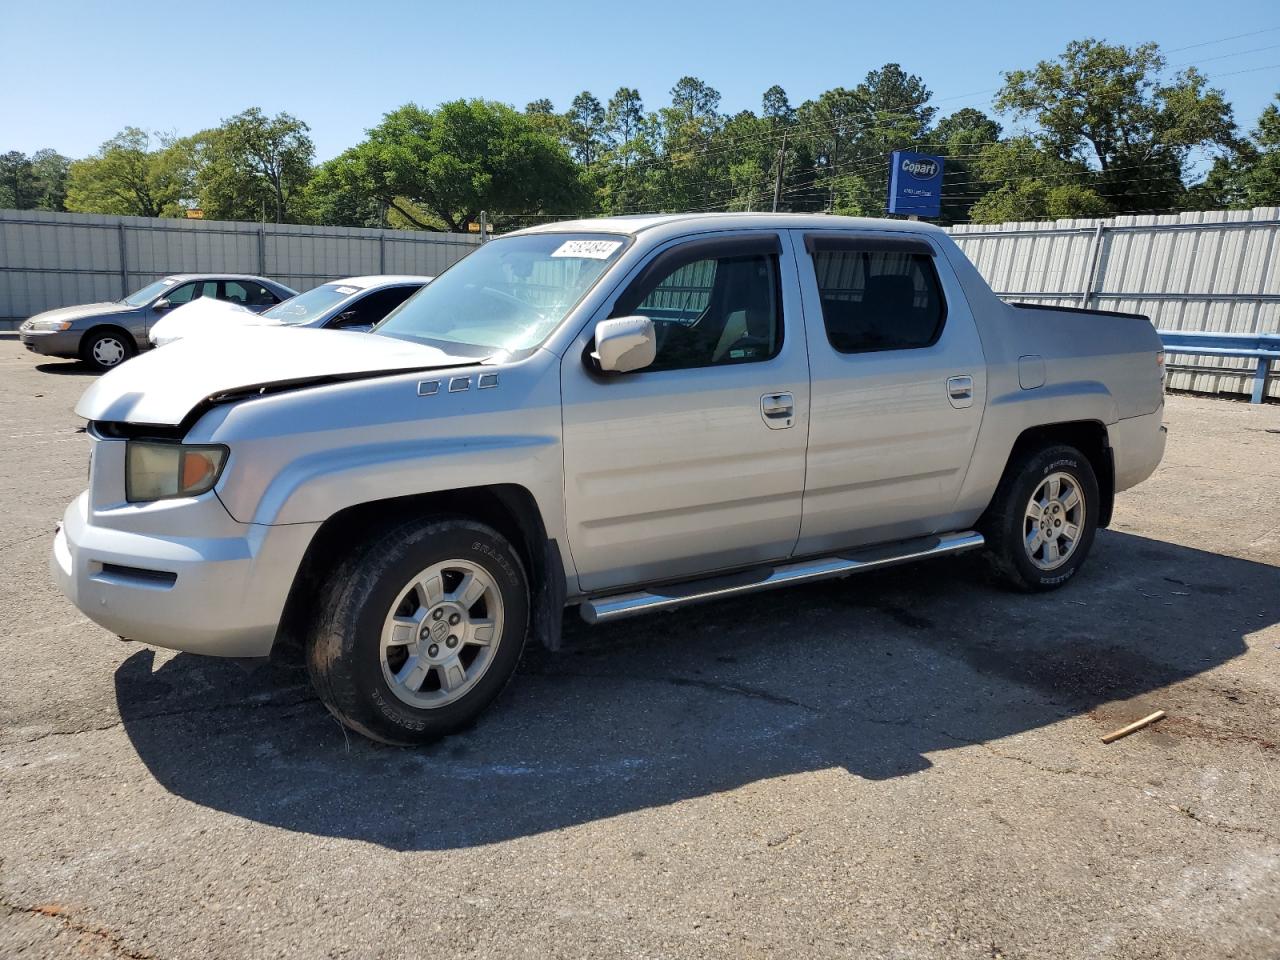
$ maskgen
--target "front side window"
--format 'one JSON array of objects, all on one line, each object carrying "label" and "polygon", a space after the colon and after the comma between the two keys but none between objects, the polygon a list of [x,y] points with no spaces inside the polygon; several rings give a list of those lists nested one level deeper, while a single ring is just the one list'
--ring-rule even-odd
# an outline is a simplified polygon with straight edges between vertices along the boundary
[{"label": "front side window", "polygon": [[168,303],[173,306],[183,305],[198,297],[197,284],[193,282],[177,286],[167,296]]},{"label": "front side window", "polygon": [[945,317],[945,303],[931,255],[906,243],[879,249],[868,243],[835,240],[811,245],[823,319],[829,342],[838,352],[853,353],[918,348],[932,345],[939,338]]},{"label": "front side window", "polygon": [[384,320],[375,333],[419,341],[478,357],[516,354],[536,348],[553,332],[627,246],[625,237],[599,233],[549,233],[508,236],[484,244],[449,268]]},{"label": "front side window", "polygon": [[123,302],[131,306],[138,307],[148,304],[174,286],[175,280],[167,279],[157,280],[124,298]]},{"label": "front side window", "polygon": [[767,240],[725,241],[722,250],[698,241],[688,255],[682,255],[680,247],[659,256],[620,299],[612,315],[645,315],[653,322],[657,338],[656,360],[646,370],[686,369],[768,360],[780,351],[783,333],[775,237]]}]

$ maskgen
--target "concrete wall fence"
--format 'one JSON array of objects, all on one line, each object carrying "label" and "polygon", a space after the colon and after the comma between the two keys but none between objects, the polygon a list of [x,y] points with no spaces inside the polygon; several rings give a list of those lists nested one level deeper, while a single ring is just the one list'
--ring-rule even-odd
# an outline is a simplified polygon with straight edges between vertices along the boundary
[{"label": "concrete wall fence", "polygon": [[474,235],[337,227],[327,227],[0,210],[0,329],[12,329],[32,314],[60,306],[115,300],[166,274],[197,272],[233,272],[267,276],[302,291],[334,278],[381,273],[436,275],[480,243]]},{"label": "concrete wall fence", "polygon": [[[1158,329],[1248,334],[1280,334],[1280,207],[1239,210],[1031,223],[1009,223],[993,226],[961,225],[949,231],[999,295],[1009,300],[1140,313],[1149,316]],[[1210,393],[1250,394],[1256,364],[1251,359],[1169,354],[1170,388]],[[1280,372],[1272,371],[1264,396],[1280,400]]]},{"label": "concrete wall fence", "polygon": [[[949,231],[999,295],[1011,300],[1148,314],[1158,329],[1260,334],[1280,332],[1280,207],[1253,210],[958,226]],[[26,317],[52,307],[116,299],[161,276],[181,272],[240,272],[270,276],[302,291],[332,278],[376,273],[437,274],[481,242],[476,235],[0,210],[0,329],[12,329]],[[1211,393],[1246,394],[1251,390],[1253,365],[1249,359],[1172,354],[1169,358],[1171,388]],[[1273,371],[1264,395],[1280,400],[1280,373]]]}]

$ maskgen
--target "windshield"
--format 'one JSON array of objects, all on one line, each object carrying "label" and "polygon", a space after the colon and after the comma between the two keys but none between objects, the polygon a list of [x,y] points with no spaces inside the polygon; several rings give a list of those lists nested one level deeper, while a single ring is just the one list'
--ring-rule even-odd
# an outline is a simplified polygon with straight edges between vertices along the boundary
[{"label": "windshield", "polygon": [[133,307],[144,306],[176,284],[175,280],[166,278],[152,283],[124,298],[123,302]]},{"label": "windshield", "polygon": [[342,301],[359,292],[361,288],[340,283],[331,283],[319,286],[283,302],[264,312],[261,316],[287,324],[300,324],[315,319]]},{"label": "windshield", "polygon": [[500,352],[512,353],[536,347],[552,332],[625,247],[625,237],[594,233],[578,234],[552,233],[514,236],[498,239],[479,247],[409,299],[374,329],[379,334],[471,348],[485,357]]}]

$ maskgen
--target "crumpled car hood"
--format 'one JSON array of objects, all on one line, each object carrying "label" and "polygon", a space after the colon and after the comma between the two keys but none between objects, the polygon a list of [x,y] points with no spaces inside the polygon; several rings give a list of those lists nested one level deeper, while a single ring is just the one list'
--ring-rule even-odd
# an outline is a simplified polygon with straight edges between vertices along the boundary
[{"label": "crumpled car hood", "polygon": [[204,337],[183,339],[140,356],[103,375],[83,394],[74,411],[87,420],[170,426],[179,426],[193,409],[221,395],[289,385],[303,386],[336,380],[480,363],[474,356],[453,355],[437,348],[378,335],[340,331],[245,326],[223,340]]},{"label": "crumpled car hood", "polygon": [[156,345],[171,343],[188,336],[199,335],[216,335],[258,320],[258,315],[237,304],[208,297],[202,297],[175,308],[152,325],[148,336]]}]

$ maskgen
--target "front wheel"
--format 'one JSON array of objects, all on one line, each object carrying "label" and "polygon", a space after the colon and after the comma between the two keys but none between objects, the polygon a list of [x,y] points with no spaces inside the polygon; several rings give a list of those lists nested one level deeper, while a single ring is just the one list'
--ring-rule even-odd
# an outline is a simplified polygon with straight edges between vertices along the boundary
[{"label": "front wheel", "polygon": [[81,358],[88,364],[101,371],[106,371],[118,366],[137,353],[137,349],[130,336],[118,330],[107,329],[91,331],[83,338],[81,346]]},{"label": "front wheel", "polygon": [[1013,587],[1027,592],[1058,588],[1076,574],[1087,557],[1095,535],[1100,501],[1097,477],[1088,459],[1078,449],[1065,445],[1055,445],[1025,454],[1008,467],[982,525],[994,571]]},{"label": "front wheel", "polygon": [[521,558],[505,537],[486,525],[459,518],[413,521],[367,541],[333,571],[323,591],[322,609],[308,641],[307,662],[312,681],[326,707],[344,724],[374,739],[396,745],[424,743],[467,727],[497,697],[516,669],[528,631],[529,593]]}]

